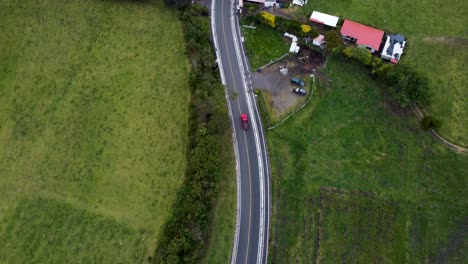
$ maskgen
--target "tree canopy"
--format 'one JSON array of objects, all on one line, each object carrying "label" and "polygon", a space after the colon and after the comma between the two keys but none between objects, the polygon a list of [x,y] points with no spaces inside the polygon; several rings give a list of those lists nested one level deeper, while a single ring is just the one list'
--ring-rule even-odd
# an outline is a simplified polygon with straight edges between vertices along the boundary
[{"label": "tree canopy", "polygon": [[342,44],[342,40],[339,32],[335,30],[333,30],[327,32],[325,38],[326,36],[327,46],[327,52],[331,53],[333,50],[341,48]]},{"label": "tree canopy", "polygon": [[429,84],[427,77],[404,65],[399,65],[389,70],[387,74],[386,79],[390,87],[390,92],[394,98],[400,105],[401,107],[405,107],[413,103],[425,105],[428,104],[430,99]]},{"label": "tree canopy", "polygon": [[187,6],[191,3],[191,0],[165,0],[165,3],[168,5],[176,8],[179,9],[185,8]]}]

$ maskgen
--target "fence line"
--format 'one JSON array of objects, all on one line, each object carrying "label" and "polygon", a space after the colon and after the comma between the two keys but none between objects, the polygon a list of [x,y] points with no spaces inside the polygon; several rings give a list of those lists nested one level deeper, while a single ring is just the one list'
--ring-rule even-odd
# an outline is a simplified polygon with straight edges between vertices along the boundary
[{"label": "fence line", "polygon": [[290,52],[286,53],[280,57],[272,61],[271,61],[265,65],[262,66],[257,69],[257,71],[260,70],[262,70],[267,67],[281,60],[290,54],[288,53]]},{"label": "fence line", "polygon": [[271,130],[281,125],[282,124],[293,115],[297,113],[300,110],[306,106],[310,101],[313,95],[315,88],[315,77],[316,76],[312,75],[313,79],[313,83],[311,93],[307,101],[297,109],[293,112],[284,118],[281,122],[277,124],[272,127],[266,128],[269,130]]}]

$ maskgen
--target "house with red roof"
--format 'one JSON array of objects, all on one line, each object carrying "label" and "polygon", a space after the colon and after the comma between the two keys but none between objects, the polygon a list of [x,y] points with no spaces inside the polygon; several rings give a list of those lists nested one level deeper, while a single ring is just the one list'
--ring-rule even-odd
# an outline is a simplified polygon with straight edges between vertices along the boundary
[{"label": "house with red roof", "polygon": [[363,46],[370,50],[373,53],[379,50],[384,35],[384,31],[377,29],[346,19],[344,22],[340,32],[343,38],[351,41],[355,41],[357,45]]}]

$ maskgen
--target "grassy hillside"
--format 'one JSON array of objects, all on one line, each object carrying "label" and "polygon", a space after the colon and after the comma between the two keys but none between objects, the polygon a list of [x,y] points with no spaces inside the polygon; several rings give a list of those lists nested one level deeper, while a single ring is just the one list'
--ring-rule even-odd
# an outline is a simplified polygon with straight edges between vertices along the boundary
[{"label": "grassy hillside", "polygon": [[315,261],[322,263],[350,262],[355,263],[430,263],[446,261],[452,263],[461,262],[466,232],[468,204],[466,198],[466,176],[468,172],[468,157],[456,154],[435,141],[420,129],[417,121],[412,115],[397,111],[386,103],[376,83],[368,77],[366,69],[355,63],[332,57],[327,63],[327,71],[333,84],[318,83],[315,98],[310,105],[276,129],[267,132],[268,143],[271,155],[274,202],[270,258],[277,263],[309,263]]},{"label": "grassy hillside", "polygon": [[8,247],[0,247],[0,262],[19,263],[26,258],[34,262],[46,262],[51,254],[55,263],[85,262],[138,263],[156,246],[156,238],[167,217],[185,172],[185,149],[187,141],[188,99],[188,64],[184,52],[184,42],[180,24],[175,13],[162,5],[161,1],[16,1],[0,0],[0,118],[0,239],[8,242]]},{"label": "grassy hillside", "polygon": [[468,20],[466,13],[468,2],[462,0],[434,1],[413,1],[409,0],[397,1],[368,0],[340,1],[330,1],[318,0],[309,2],[302,10],[303,15],[311,15],[312,9],[350,19],[382,29],[387,32],[402,33],[409,39],[406,55],[402,57],[401,63],[412,65],[429,77],[433,92],[433,105],[427,111],[442,120],[443,125],[440,131],[443,136],[454,142],[464,146],[468,146],[468,104],[466,100],[468,96],[468,78],[466,72],[468,57],[468,38],[466,27]]}]

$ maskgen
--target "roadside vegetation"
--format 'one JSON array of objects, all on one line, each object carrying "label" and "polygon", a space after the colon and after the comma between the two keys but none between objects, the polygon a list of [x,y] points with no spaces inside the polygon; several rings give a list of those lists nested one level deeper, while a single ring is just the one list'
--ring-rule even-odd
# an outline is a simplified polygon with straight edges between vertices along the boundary
[{"label": "roadside vegetation", "polygon": [[428,80],[426,76],[405,65],[394,65],[382,62],[380,58],[371,55],[370,51],[364,48],[352,46],[343,49],[342,52],[346,58],[356,60],[370,68],[370,72],[377,81],[380,81],[386,84],[385,89],[391,97],[391,100],[396,102],[403,109],[413,105],[422,106],[428,106],[430,102],[430,96],[431,92],[428,84]]},{"label": "roadside vegetation", "polygon": [[[279,32],[266,25],[262,24],[255,24],[256,29],[248,28],[243,28],[244,38],[244,43],[252,70],[255,70],[277,59],[287,53],[289,49],[290,44],[283,39],[283,35]],[[241,20],[245,24],[246,20]]]},{"label": "roadside vegetation", "polygon": [[420,128],[420,123],[411,112],[402,110],[399,106],[386,99],[388,95],[376,81],[368,76],[368,69],[337,54],[329,59],[326,71],[333,84],[318,80],[315,97],[309,105],[279,127],[266,132],[271,156],[274,206],[270,250],[270,261],[278,263],[299,263],[312,262],[329,263],[346,262],[369,263],[404,263],[443,262],[454,263],[463,261],[463,249],[466,238],[467,208],[465,176],[468,172],[468,157],[454,153],[433,139]]},{"label": "roadside vegetation", "polygon": [[187,166],[185,182],[179,193],[171,214],[160,235],[158,246],[152,263],[225,263],[229,261],[233,238],[235,224],[236,190],[230,125],[225,98],[224,88],[221,83],[213,48],[211,44],[211,37],[209,11],[206,7],[199,5],[189,5],[180,9],[180,19],[183,24],[187,54],[191,63],[191,69],[189,85],[191,93],[190,104],[189,135],[189,145],[187,153]]},{"label": "roadside vegetation", "polygon": [[0,240],[0,263],[142,263],[157,245],[157,237],[168,217],[185,175],[189,110],[189,66],[185,53],[182,26],[175,13],[158,1],[135,2],[131,1],[12,1],[0,0]]},{"label": "roadside vegetation", "polygon": [[445,2],[429,1],[416,2],[409,0],[405,0],[392,3],[387,3],[376,0],[356,0],[351,2],[347,1],[310,1],[300,10],[301,17],[308,17],[315,10],[354,20],[392,33],[400,33],[408,37],[408,44],[400,63],[406,65],[427,76],[432,93],[431,104],[423,108],[427,113],[441,120],[442,125],[438,132],[450,141],[468,148],[468,104],[466,100],[468,96],[468,76],[466,72],[468,57],[468,42],[466,36],[467,15],[463,12],[468,8],[467,2],[462,0],[450,0]]}]

